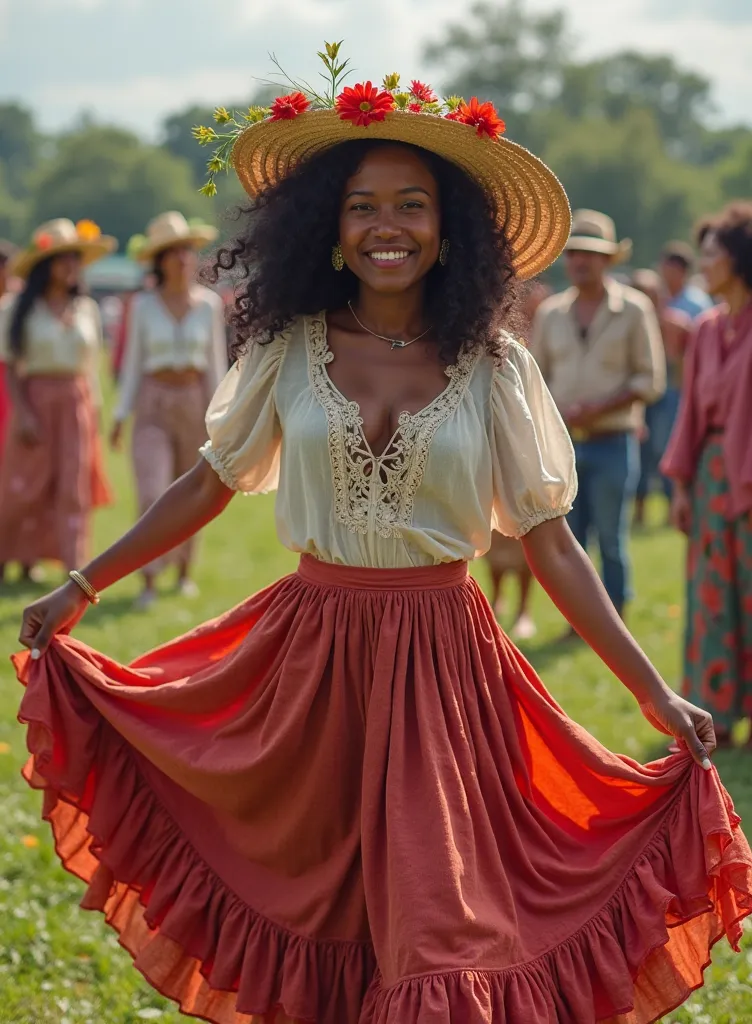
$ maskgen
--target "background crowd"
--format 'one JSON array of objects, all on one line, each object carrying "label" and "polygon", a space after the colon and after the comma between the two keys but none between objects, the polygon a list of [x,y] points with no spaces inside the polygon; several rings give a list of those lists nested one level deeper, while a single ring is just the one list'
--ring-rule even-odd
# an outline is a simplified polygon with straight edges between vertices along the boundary
[{"label": "background crowd", "polygon": [[[657,586],[649,599],[632,572],[630,553],[642,545],[653,554],[675,530],[687,535],[686,572],[661,565],[672,586],[661,597],[670,615],[685,618],[680,686],[687,697],[713,712],[721,745],[752,751],[746,728],[752,714],[752,403],[752,205],[752,126],[719,126],[711,100],[711,83],[678,60],[630,50],[595,59],[578,58],[565,12],[540,14],[520,0],[480,5],[425,47],[436,80],[447,93],[488,96],[506,116],[509,136],[542,156],[562,179],[577,213],[568,250],[547,275],[527,288],[517,325],[543,370],[575,444],[580,490],[569,524],[598,563],[607,592],[628,623],[654,614]],[[23,100],[0,102],[0,600],[14,629],[29,588],[85,561],[98,511],[117,502],[134,519],[191,463],[203,438],[203,410],[228,361],[224,313],[232,298],[231,281],[207,287],[199,272],[201,257],[234,231],[233,204],[244,201],[233,175],[222,180],[221,202],[200,196],[207,156],[190,135],[193,125],[211,122],[213,108],[191,106],[168,115],[153,139],[86,117],[62,131],[46,132]],[[545,609],[518,541],[495,534],[482,573],[499,618],[519,641],[537,641],[526,648],[535,664],[547,655]],[[158,643],[180,627],[160,628],[167,582],[184,598],[195,597],[196,549],[190,543],[143,571],[134,603],[115,597],[103,611],[121,630],[124,618]],[[41,977],[45,927],[26,934],[26,906],[35,906],[38,868],[28,889],[14,881],[23,852],[13,845],[13,825],[0,843],[0,907],[8,918],[0,934],[0,989],[20,949],[34,978]],[[554,644],[555,674],[574,677],[564,706],[601,702],[611,720],[616,704],[603,699],[599,676],[583,674],[577,638],[563,628]],[[199,581],[212,615],[231,600],[211,604],[211,586],[225,591],[228,567],[252,573],[254,558],[234,547],[231,557]],[[227,108],[243,110],[280,92],[260,84],[245,95],[218,97]],[[0,756],[16,731],[16,680],[11,682],[0,734]],[[110,487],[111,450],[124,452],[132,486]],[[749,768],[742,767],[738,789],[747,815]],[[92,940],[82,954],[97,966],[104,946]],[[16,887],[20,909],[8,912],[3,886]],[[730,985],[728,999],[744,1000],[744,1020],[752,1003]],[[614,747],[622,738],[618,724],[606,739]],[[115,972],[112,993],[128,988]],[[27,853],[38,840],[29,834],[22,839]]]}]

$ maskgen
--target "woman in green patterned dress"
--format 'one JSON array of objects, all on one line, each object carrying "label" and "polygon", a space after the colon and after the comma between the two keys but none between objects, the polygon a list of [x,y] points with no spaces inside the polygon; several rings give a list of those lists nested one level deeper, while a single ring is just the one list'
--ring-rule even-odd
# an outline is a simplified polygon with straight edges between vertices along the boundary
[{"label": "woman in green patterned dress", "polygon": [[719,745],[732,744],[732,731],[737,722],[752,715],[752,203],[735,203],[700,227],[701,260],[709,291],[724,302],[698,319],[688,349],[680,411],[661,470],[674,480],[672,522],[689,537],[687,565],[687,610],[684,667],[684,696],[713,713]]}]

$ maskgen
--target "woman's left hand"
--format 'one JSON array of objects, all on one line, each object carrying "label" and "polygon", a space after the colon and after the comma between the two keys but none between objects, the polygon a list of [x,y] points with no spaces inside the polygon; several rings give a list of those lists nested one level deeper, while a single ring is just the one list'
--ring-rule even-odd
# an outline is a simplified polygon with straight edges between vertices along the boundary
[{"label": "woman's left hand", "polygon": [[716,741],[712,717],[709,713],[693,705],[672,691],[668,690],[652,701],[640,703],[640,707],[647,720],[660,731],[675,737],[681,746],[685,746],[698,764],[708,771],[711,767],[710,756],[716,746]]}]

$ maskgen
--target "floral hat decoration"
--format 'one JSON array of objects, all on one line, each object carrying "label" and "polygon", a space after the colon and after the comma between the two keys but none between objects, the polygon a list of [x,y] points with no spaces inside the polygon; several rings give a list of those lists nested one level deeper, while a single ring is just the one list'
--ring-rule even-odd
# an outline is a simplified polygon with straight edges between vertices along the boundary
[{"label": "floral hat decoration", "polygon": [[350,61],[340,57],[341,42],[328,44],[318,55],[324,64],[326,88],[320,92],[306,82],[297,82],[287,76],[274,56],[272,60],[291,89],[268,107],[251,107],[242,114],[218,107],[213,115],[216,126],[194,126],[193,135],[201,145],[214,147],[202,193],[210,197],[217,194],[216,176],[233,167],[247,193],[253,198],[285,177],[296,165],[335,145],[353,139],[379,139],[415,145],[435,153],[460,167],[496,200],[499,218],[512,248],[517,276],[524,280],[539,274],[557,258],[568,239],[572,215],[563,185],[543,162],[519,145],[503,138],[506,126],[491,103],[451,96],[441,100],[431,87],[415,79],[402,89],[399,74],[389,74],[379,87],[370,81],[343,87]]},{"label": "floral hat decoration", "polygon": [[26,278],[36,264],[47,258],[67,252],[79,252],[85,264],[93,262],[115,251],[118,244],[114,237],[103,235],[98,225],[90,220],[81,220],[76,223],[66,218],[57,218],[40,225],[34,232],[29,246],[17,252],[11,263],[10,272],[21,278]]}]

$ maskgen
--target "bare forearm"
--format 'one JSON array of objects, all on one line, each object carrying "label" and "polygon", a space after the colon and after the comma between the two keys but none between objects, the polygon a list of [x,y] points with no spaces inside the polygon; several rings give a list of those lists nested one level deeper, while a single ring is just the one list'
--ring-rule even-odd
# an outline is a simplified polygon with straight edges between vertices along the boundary
[{"label": "bare forearm", "polygon": [[195,467],[171,486],[121,539],[83,568],[83,573],[97,590],[101,590],[142,567],[187,539],[220,514],[232,498],[233,492],[223,485],[209,465],[202,458]]},{"label": "bare forearm", "polygon": [[8,391],[12,407],[14,407],[20,411],[29,411],[29,405],[25,381],[18,373],[17,369],[14,363],[11,362],[7,364],[7,372],[6,376]]},{"label": "bare forearm", "polygon": [[651,702],[668,687],[623,624],[606,593],[588,557],[575,540],[564,519],[557,519],[543,524],[532,531],[523,540],[526,557],[535,576],[567,620],[607,666],[634,695],[640,703]]}]

